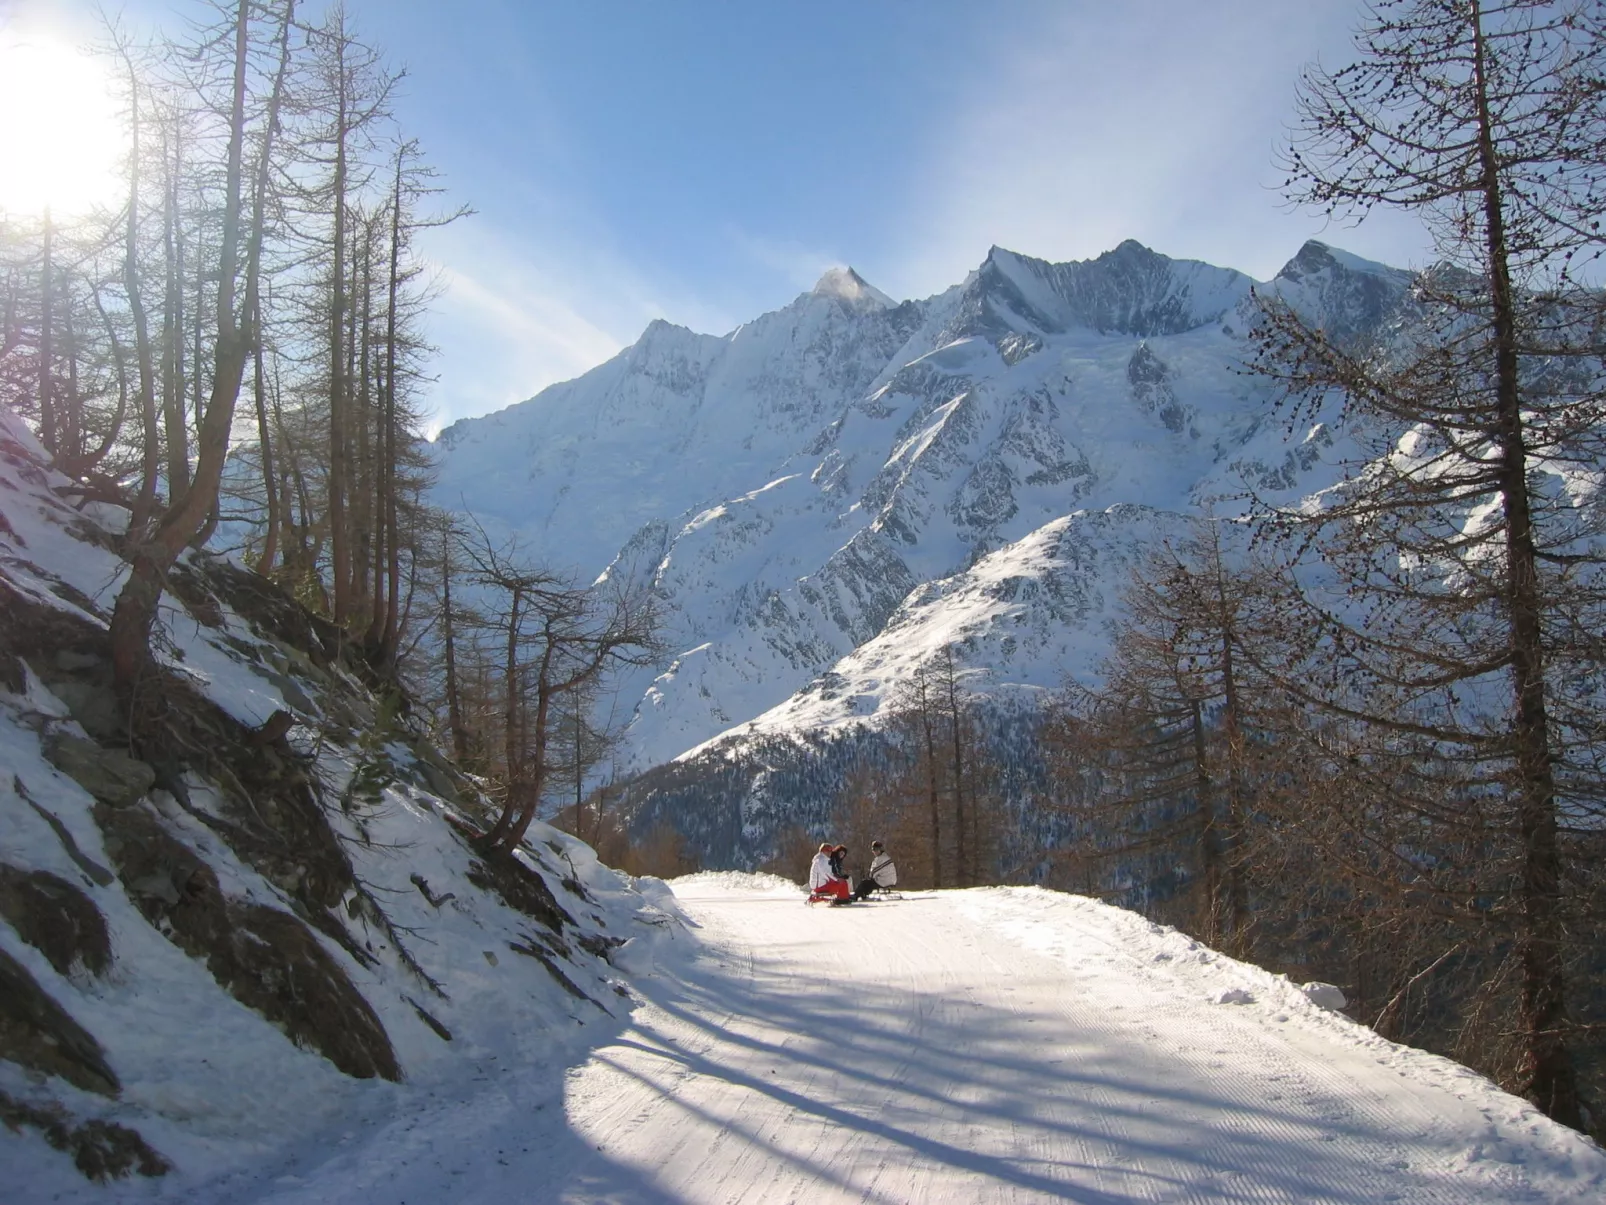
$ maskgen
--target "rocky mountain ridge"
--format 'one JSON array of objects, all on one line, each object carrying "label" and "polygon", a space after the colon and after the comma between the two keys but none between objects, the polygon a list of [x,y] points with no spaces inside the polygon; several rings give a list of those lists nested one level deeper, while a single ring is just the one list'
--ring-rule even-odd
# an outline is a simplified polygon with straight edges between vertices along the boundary
[{"label": "rocky mountain ridge", "polygon": [[[655,766],[730,733],[857,722],[873,715],[908,667],[948,643],[995,689],[1043,689],[1095,661],[1104,622],[1136,547],[1172,515],[1231,511],[1246,488],[1292,491],[1325,485],[1345,442],[1330,422],[1288,432],[1274,417],[1267,385],[1245,372],[1260,296],[1277,295],[1345,339],[1385,328],[1407,295],[1409,275],[1311,241],[1269,283],[1196,261],[1174,260],[1130,241],[1093,260],[1056,265],[995,247],[964,282],[931,298],[894,304],[849,270],[834,270],[792,304],[716,338],[655,321],[636,345],[589,373],[498,414],[458,423],[442,435],[438,502],[468,510],[495,532],[517,533],[532,554],[596,572],[644,577],[670,608],[672,655],[649,677],[626,683],[631,767]],[[1003,590],[1016,592],[1012,606],[973,605]]]}]

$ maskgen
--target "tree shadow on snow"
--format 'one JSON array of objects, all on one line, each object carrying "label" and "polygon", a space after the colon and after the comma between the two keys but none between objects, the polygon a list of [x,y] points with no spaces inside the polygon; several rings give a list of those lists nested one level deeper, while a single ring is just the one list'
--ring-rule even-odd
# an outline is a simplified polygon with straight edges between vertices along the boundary
[{"label": "tree shadow on snow", "polygon": [[[797,993],[798,977],[773,950],[748,961],[711,949],[680,974],[641,981],[637,991],[669,1021],[645,1011],[625,1037],[592,1053],[593,1065],[647,1101],[641,1112],[678,1111],[682,1122],[750,1148],[833,1197],[896,1202],[899,1189],[877,1188],[878,1168],[924,1168],[951,1185],[953,1171],[1030,1197],[1104,1205],[1177,1198],[1233,1202],[1293,1200],[1352,1205],[1384,1199],[1447,1201],[1460,1200],[1445,1165],[1466,1147],[1447,1134],[1431,1169],[1379,1164],[1379,1155],[1403,1137],[1352,1099],[1322,1089],[1319,1076],[1294,1075],[1262,1090],[1287,1089],[1296,1099],[1253,1103],[1240,1074],[1237,1093],[1213,1091],[1194,1063],[1185,1076],[1166,1076],[1158,1049],[1136,1025],[1124,1033],[1109,1025],[1082,1034],[1062,1015],[993,1007],[957,993],[857,984],[841,992]],[[564,1202],[671,1200],[640,1174],[576,1137],[589,1153],[576,1167]],[[695,1076],[736,1086],[736,1096],[695,1091]],[[805,1125],[824,1135],[811,1151],[799,1136]]]}]

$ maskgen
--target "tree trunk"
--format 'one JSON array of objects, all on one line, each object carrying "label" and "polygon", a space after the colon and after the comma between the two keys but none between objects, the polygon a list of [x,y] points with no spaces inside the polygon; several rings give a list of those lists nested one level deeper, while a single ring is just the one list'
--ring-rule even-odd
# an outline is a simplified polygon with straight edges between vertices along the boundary
[{"label": "tree trunk", "polygon": [[38,397],[42,442],[53,456],[57,455],[59,441],[53,395],[52,376],[54,316],[53,309],[54,288],[53,273],[53,223],[48,206],[43,217],[43,239],[41,269],[41,319],[39,343],[38,384]]},{"label": "tree trunk", "polygon": [[61,457],[70,473],[83,456],[83,410],[79,371],[79,347],[73,313],[73,297],[70,285],[64,289],[63,308],[63,329],[67,370],[66,394],[58,404],[58,420],[62,448]]},{"label": "tree trunk", "polygon": [[139,192],[141,184],[140,91],[132,60],[124,55],[129,77],[130,116],[129,184],[124,234],[123,281],[133,325],[138,382],[137,397],[142,426],[142,478],[128,529],[136,539],[144,532],[154,508],[156,482],[160,469],[155,392],[154,360],[149,331],[149,320],[144,301],[139,259]]},{"label": "tree trunk", "polygon": [[115,323],[105,308],[98,289],[93,289],[92,296],[112,351],[112,361],[118,382],[118,400],[116,409],[98,448],[91,452],[86,449],[79,470],[86,473],[97,469],[114,446],[118,444],[126,418],[131,392],[128,379],[127,355],[118,335]]},{"label": "tree trunk", "polygon": [[262,341],[261,303],[252,318],[253,340],[254,396],[265,502],[264,541],[255,566],[257,573],[266,575],[271,572],[276,558],[280,523],[276,468],[273,453],[273,445],[268,415],[267,388]]},{"label": "tree trunk", "polygon": [[501,813],[496,823],[484,839],[486,847],[498,847],[511,828],[520,803],[519,794],[522,784],[521,727],[519,710],[522,697],[519,668],[518,652],[523,594],[521,588],[514,586],[510,588],[509,610],[505,635],[503,729],[506,796]]},{"label": "tree trunk", "polygon": [[1534,540],[1518,368],[1517,323],[1511,282],[1499,164],[1493,140],[1481,5],[1473,0],[1474,70],[1478,109],[1478,139],[1495,346],[1500,492],[1506,527],[1507,576],[1506,591],[1514,701],[1512,738],[1517,777],[1518,829],[1522,859],[1518,937],[1522,976],[1522,1013],[1525,1051],[1520,1072],[1522,1093],[1553,1119],[1577,1128],[1583,1124],[1576,1072],[1564,1033],[1567,1026],[1560,904],[1561,858],[1547,705],[1537,558]]},{"label": "tree trunk", "polygon": [[398,333],[398,313],[400,282],[400,249],[404,147],[398,150],[394,189],[392,199],[383,393],[384,401],[384,525],[388,535],[386,546],[388,589],[385,605],[386,620],[383,636],[384,659],[387,665],[393,665],[397,655],[400,635],[399,614],[400,544],[396,474],[398,453],[397,436],[399,420],[397,405]]},{"label": "tree trunk", "polygon": [[336,158],[331,194],[333,222],[331,292],[329,303],[329,409],[330,453],[327,507],[330,531],[333,591],[332,615],[337,625],[343,625],[349,617],[351,567],[346,508],[348,483],[346,350],[345,339],[347,138],[348,132],[344,28],[337,35],[337,95]]},{"label": "tree trunk", "polygon": [[455,620],[451,595],[452,564],[451,559],[451,535],[449,530],[443,533],[443,558],[442,562],[443,604],[442,614],[448,720],[452,738],[454,755],[458,762],[466,764],[469,759],[469,742],[462,711],[456,662],[455,639]]},{"label": "tree trunk", "polygon": [[[185,413],[184,338],[183,238],[178,211],[178,186],[182,165],[179,135],[175,128],[173,154],[167,169],[170,173],[164,192],[164,235],[166,284],[162,334],[163,350],[163,417],[167,456],[167,496],[169,504],[175,503],[189,487],[189,440]],[[198,374],[200,369],[198,360],[191,368]]]},{"label": "tree trunk", "polygon": [[1221,669],[1223,700],[1223,725],[1227,751],[1227,762],[1225,776],[1227,815],[1226,870],[1231,952],[1240,957],[1245,956],[1249,921],[1249,911],[1244,867],[1245,813],[1242,766],[1244,737],[1240,720],[1239,699],[1234,660],[1234,630],[1229,620],[1219,558],[1215,566],[1221,618]]},{"label": "tree trunk", "polygon": [[[217,305],[218,328],[211,394],[198,445],[199,457],[190,489],[170,506],[153,534],[130,542],[131,574],[117,597],[110,626],[113,667],[117,689],[130,703],[149,658],[150,631],[169,569],[215,507],[252,332],[238,321],[234,305],[241,233],[241,194],[246,133],[246,87],[249,45],[249,2],[239,0],[235,22],[234,72]],[[269,102],[256,179],[252,224],[246,241],[245,310],[249,315],[256,307],[266,207],[266,188],[289,53],[289,34],[295,0],[285,0],[278,68]]]},{"label": "tree trunk", "polygon": [[1205,898],[1203,938],[1207,945],[1215,946],[1221,938],[1221,888],[1213,789],[1208,769],[1202,704],[1196,700],[1191,705],[1192,742],[1199,823],[1198,838]]},{"label": "tree trunk", "polygon": [[354,256],[348,335],[348,368],[352,384],[355,463],[352,524],[354,536],[352,606],[367,617],[363,642],[372,655],[380,587],[378,568],[380,552],[376,530],[379,438],[371,368],[372,268],[372,218],[362,223],[361,238]]},{"label": "tree trunk", "polygon": [[928,798],[931,823],[933,888],[940,889],[943,884],[942,872],[941,811],[935,752],[935,736],[929,704],[926,684],[922,682],[920,686],[921,722],[923,726],[928,777]]},{"label": "tree trunk", "polygon": [[978,881],[977,852],[975,847],[977,826],[973,799],[967,815],[964,791],[964,772],[961,714],[957,693],[956,674],[951,649],[944,649],[944,682],[948,712],[951,729],[954,785],[955,815],[959,845],[958,869],[960,886],[974,886]]},{"label": "tree trunk", "polygon": [[526,759],[531,767],[530,781],[526,784],[521,804],[510,825],[496,846],[501,851],[510,853],[520,845],[533,821],[544,789],[547,771],[547,752],[552,694],[547,678],[550,671],[550,643],[547,654],[543,656],[537,690],[537,703],[534,730],[526,736],[529,755]]}]

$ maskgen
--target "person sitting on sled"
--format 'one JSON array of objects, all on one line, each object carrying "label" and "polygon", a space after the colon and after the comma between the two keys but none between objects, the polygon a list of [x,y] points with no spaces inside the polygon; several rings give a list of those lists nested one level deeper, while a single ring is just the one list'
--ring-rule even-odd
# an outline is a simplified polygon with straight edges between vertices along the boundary
[{"label": "person sitting on sled", "polygon": [[829,843],[822,843],[811,864],[809,880],[810,902],[824,900],[847,901],[851,894],[850,886],[844,876],[836,872],[833,856],[837,847]]},{"label": "person sitting on sled", "polygon": [[896,886],[897,878],[895,866],[890,856],[886,854],[883,843],[878,840],[871,842],[872,859],[867,876],[858,883],[853,897],[860,900],[868,898],[875,890],[890,891]]}]

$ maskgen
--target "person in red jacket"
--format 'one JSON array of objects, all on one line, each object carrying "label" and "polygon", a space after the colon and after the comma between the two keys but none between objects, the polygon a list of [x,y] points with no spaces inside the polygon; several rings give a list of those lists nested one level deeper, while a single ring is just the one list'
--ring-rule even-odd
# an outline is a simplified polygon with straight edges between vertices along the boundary
[{"label": "person in red jacket", "polygon": [[811,864],[809,883],[810,891],[809,902],[823,901],[844,902],[851,898],[851,886],[835,865],[836,847],[830,843],[822,843]]}]

